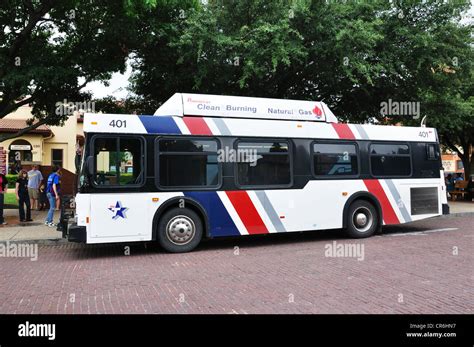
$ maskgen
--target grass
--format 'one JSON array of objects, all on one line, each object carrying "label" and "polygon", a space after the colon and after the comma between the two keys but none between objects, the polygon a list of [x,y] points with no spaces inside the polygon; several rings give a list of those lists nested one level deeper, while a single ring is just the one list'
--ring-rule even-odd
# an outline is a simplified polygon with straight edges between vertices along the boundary
[{"label": "grass", "polygon": [[17,202],[16,197],[15,193],[14,193],[8,192],[10,193],[6,193],[4,197],[4,204],[7,205],[11,205],[18,206],[18,200]]}]

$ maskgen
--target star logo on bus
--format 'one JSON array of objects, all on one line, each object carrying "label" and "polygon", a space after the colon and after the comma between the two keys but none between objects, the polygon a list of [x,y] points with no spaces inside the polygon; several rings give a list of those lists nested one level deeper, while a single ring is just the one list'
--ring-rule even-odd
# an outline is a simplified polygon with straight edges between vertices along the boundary
[{"label": "star logo on bus", "polygon": [[119,201],[117,201],[114,207],[113,205],[108,208],[111,211],[115,214],[112,218],[114,220],[118,219],[119,217],[126,218],[126,214],[124,213],[129,209],[127,208],[122,206],[122,203]]}]

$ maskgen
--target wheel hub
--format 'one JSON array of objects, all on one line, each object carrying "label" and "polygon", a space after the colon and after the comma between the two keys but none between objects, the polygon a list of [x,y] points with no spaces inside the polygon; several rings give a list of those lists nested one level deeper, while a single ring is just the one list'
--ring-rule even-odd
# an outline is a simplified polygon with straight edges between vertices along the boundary
[{"label": "wheel hub", "polygon": [[368,208],[364,207],[359,207],[359,208],[355,210],[352,216],[352,219],[354,227],[360,232],[365,232],[369,230],[372,226],[374,219],[372,213]]},{"label": "wheel hub", "polygon": [[183,245],[189,243],[194,237],[196,228],[192,219],[184,215],[180,215],[173,218],[168,222],[166,229],[166,234],[168,239],[173,243],[179,245]]},{"label": "wheel hub", "polygon": [[361,227],[365,226],[367,223],[367,216],[363,213],[358,213],[356,216],[356,224]]}]

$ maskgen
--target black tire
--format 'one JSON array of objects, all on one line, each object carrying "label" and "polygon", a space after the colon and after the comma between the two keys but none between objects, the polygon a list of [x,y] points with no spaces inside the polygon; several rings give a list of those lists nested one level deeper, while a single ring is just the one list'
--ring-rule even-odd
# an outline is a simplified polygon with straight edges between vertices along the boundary
[{"label": "black tire", "polygon": [[[354,238],[363,238],[372,236],[376,232],[379,227],[379,217],[376,209],[373,204],[367,201],[363,200],[356,200],[350,205],[346,219],[346,232],[349,237]],[[366,224],[363,224],[365,215],[366,220]]]},{"label": "black tire", "polygon": [[203,228],[201,218],[192,210],[185,208],[173,208],[162,215],[158,224],[157,233],[157,240],[159,243],[167,252],[178,253],[188,252],[192,250],[200,243],[203,232]]}]

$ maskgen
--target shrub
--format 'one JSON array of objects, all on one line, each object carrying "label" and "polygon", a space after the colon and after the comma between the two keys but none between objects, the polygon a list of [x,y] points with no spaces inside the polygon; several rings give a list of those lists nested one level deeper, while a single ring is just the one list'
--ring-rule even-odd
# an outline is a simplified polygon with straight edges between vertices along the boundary
[{"label": "shrub", "polygon": [[15,183],[18,177],[18,175],[16,174],[8,174],[6,175],[5,175],[8,181],[8,188],[15,188]]}]

